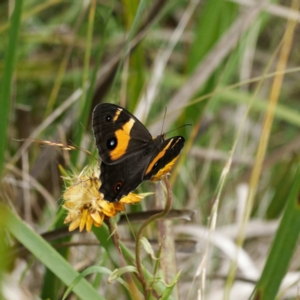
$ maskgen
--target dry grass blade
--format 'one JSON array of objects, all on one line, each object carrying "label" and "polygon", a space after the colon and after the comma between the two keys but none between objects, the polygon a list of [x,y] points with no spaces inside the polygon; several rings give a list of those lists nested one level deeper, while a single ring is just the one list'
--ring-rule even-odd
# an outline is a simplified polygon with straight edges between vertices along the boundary
[{"label": "dry grass blade", "polygon": [[[237,44],[243,33],[245,33],[256,19],[266,4],[266,1],[261,1],[258,5],[241,14],[241,15],[227,31],[217,43],[196,69],[195,71],[188,80],[171,99],[168,104],[171,109],[166,115],[165,124],[167,129],[178,117],[183,108],[187,105],[189,101],[211,75],[213,71],[217,68],[224,59]],[[151,132],[159,132],[160,128],[160,124],[155,124],[150,127]],[[163,119],[163,113],[157,118],[159,119]]]},{"label": "dry grass blade", "polygon": [[56,201],[50,193],[34,178],[27,173],[27,174],[18,169],[12,165],[6,164],[6,169],[10,171],[16,175],[20,177],[29,184],[33,187],[44,197],[47,202],[49,206],[52,210],[57,210]]},{"label": "dry grass blade", "polygon": [[[291,11],[291,9],[285,7],[277,4],[270,3],[265,6],[264,10],[266,11],[272,15],[296,21],[296,22],[300,22],[300,14],[297,10]],[[248,7],[252,7],[257,5],[257,2],[252,0],[229,0],[231,1]]]},{"label": "dry grass blade", "polygon": [[168,45],[163,49],[157,53],[155,61],[151,78],[147,88],[139,102],[139,103],[135,111],[135,116],[139,119],[143,121],[148,114],[150,109],[151,108],[159,89],[159,85],[164,74],[167,62],[168,62],[176,44],[177,44],[183,33],[191,17],[194,12],[200,1],[201,0],[192,0],[189,4],[182,16],[179,23],[170,38]]},{"label": "dry grass blade", "polygon": [[[256,194],[258,185],[267,148],[274,117],[274,112],[280,93],[283,80],[283,75],[278,75],[274,78],[269,99],[268,108],[265,116],[262,130],[254,165],[251,176],[249,186],[249,190],[245,207],[239,235],[237,241],[237,246],[242,247],[244,240],[246,226],[248,222],[252,211],[254,199]],[[294,21],[289,21],[283,39],[283,43],[277,66],[277,71],[283,71],[286,67],[292,44],[296,22]],[[229,299],[230,291],[234,278],[236,270],[235,262],[233,262],[231,266],[225,292],[225,299]]]},{"label": "dry grass blade", "polygon": [[78,89],[61,105],[42,122],[31,134],[29,139],[20,147],[18,151],[10,161],[10,164],[15,164],[20,158],[23,152],[27,150],[32,143],[32,139],[34,139],[39,136],[40,133],[44,130],[51,124],[64,112],[74,103],[79,100],[82,93],[82,89]]}]

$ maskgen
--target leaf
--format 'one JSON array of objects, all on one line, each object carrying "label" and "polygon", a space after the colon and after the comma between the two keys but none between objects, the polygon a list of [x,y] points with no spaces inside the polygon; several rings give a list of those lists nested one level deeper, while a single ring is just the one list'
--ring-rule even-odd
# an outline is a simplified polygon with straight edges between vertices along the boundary
[{"label": "leaf", "polygon": [[[71,284],[79,275],[67,261],[49,244],[39,235],[30,228],[16,215],[6,206],[0,203],[0,225],[3,226],[26,248],[67,286]],[[78,284],[73,288],[74,293],[81,299],[98,300],[104,299],[83,277]]]},{"label": "leaf", "polygon": [[299,166],[297,172],[294,178],[294,182],[291,191],[287,200],[286,207],[274,240],[262,274],[255,288],[255,290],[251,298],[252,299],[266,300],[267,299],[275,299],[279,289],[281,282],[287,271],[298,241],[300,230],[300,205],[299,201],[300,183],[300,169]]},{"label": "leaf", "polygon": [[163,300],[168,300],[173,290],[173,289],[178,281],[181,274],[181,271],[179,271],[173,280],[170,285],[166,285],[167,287],[163,293],[163,294],[160,299]]},{"label": "leaf", "polygon": [[157,260],[158,258],[155,257],[154,252],[151,245],[148,240],[144,237],[143,236],[140,240],[140,242],[143,246],[147,254],[148,253],[150,255],[153,260]]}]

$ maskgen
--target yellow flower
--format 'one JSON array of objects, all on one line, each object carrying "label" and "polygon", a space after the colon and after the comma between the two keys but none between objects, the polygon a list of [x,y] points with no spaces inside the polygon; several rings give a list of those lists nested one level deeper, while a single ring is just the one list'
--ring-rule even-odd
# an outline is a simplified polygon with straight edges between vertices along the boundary
[{"label": "yellow flower", "polygon": [[99,191],[101,184],[99,177],[100,172],[98,168],[86,166],[79,175],[72,178],[63,178],[67,181],[71,182],[71,184],[66,190],[63,195],[64,202],[63,207],[68,210],[68,214],[64,222],[65,224],[71,222],[69,226],[69,231],[72,231],[79,227],[80,233],[85,227],[88,233],[90,232],[93,224],[97,227],[101,226],[105,218],[113,217],[118,213],[125,210],[125,204],[132,204],[140,202],[146,195],[130,193],[118,202],[108,202],[102,198],[104,197]]}]

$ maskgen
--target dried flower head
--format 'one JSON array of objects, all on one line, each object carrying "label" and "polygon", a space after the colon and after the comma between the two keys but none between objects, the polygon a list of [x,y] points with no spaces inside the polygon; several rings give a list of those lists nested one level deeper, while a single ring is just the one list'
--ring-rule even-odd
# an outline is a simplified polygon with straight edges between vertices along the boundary
[{"label": "dried flower head", "polygon": [[68,214],[64,222],[65,224],[71,222],[69,226],[69,231],[72,231],[79,227],[80,232],[85,228],[90,233],[93,223],[96,227],[100,227],[106,217],[107,218],[113,217],[118,213],[125,210],[125,204],[132,204],[140,202],[144,197],[146,195],[131,193],[124,197],[118,202],[108,202],[103,199],[103,195],[99,191],[101,184],[99,177],[99,168],[88,166],[87,165],[78,176],[67,178],[63,178],[67,181],[71,183],[71,184],[66,190],[63,195],[64,202],[63,207],[68,210]]}]

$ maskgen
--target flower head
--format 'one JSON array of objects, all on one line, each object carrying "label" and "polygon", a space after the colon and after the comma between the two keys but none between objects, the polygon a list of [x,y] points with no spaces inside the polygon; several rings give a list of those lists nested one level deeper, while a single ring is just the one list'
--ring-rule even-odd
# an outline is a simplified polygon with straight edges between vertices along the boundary
[{"label": "flower head", "polygon": [[118,202],[109,202],[103,199],[103,195],[99,191],[101,184],[99,177],[99,168],[88,166],[86,166],[79,175],[72,178],[64,178],[65,180],[70,182],[71,184],[66,190],[63,195],[64,202],[63,207],[68,210],[68,214],[64,222],[65,224],[71,222],[69,226],[69,231],[72,231],[79,227],[80,232],[85,228],[90,233],[93,223],[96,227],[100,227],[106,217],[107,218],[113,217],[118,213],[125,210],[125,204],[132,204],[140,202],[140,200],[144,198],[144,195],[131,193],[124,197]]}]

